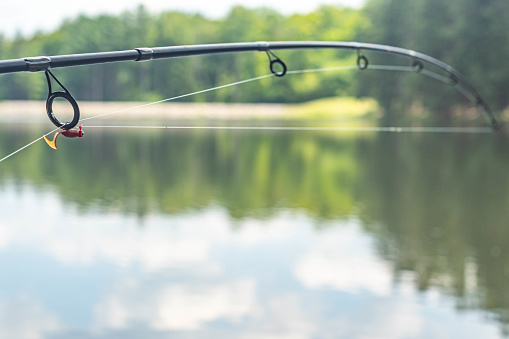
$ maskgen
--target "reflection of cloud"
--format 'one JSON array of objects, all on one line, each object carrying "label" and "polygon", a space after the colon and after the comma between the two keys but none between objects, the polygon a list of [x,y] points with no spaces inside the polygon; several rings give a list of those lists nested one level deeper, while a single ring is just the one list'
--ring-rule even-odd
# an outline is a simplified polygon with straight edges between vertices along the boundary
[{"label": "reflection of cloud", "polygon": [[341,301],[347,301],[342,299],[336,300],[338,304],[330,314],[326,309],[332,305],[326,298],[307,300],[298,294],[287,294],[273,299],[268,304],[267,313],[263,319],[259,319],[259,338],[366,338],[413,338],[422,331],[421,315],[416,305],[389,298],[371,299],[364,303],[357,304],[353,307]]},{"label": "reflection of cloud", "polygon": [[251,281],[240,281],[235,283],[217,286],[211,286],[201,289],[195,289],[180,285],[167,288],[161,296],[158,302],[156,315],[153,321],[154,328],[158,330],[176,329],[181,330],[195,330],[201,327],[203,323],[214,320],[225,319],[235,322],[239,321],[242,317],[250,314],[254,307],[255,303],[255,284]]},{"label": "reflection of cloud", "polygon": [[4,302],[0,301],[0,338],[12,338],[37,339],[46,337],[46,333],[55,332],[60,328],[57,317],[49,313],[39,304],[32,299],[23,297],[16,300],[8,302]]},{"label": "reflection of cloud", "polygon": [[[140,222],[134,217],[114,213],[104,214],[89,213],[82,217],[71,209],[66,209],[55,195],[46,193],[41,197],[27,189],[23,195],[23,204],[27,210],[34,211],[30,214],[20,214],[15,199],[9,197],[18,195],[8,189],[2,196],[7,202],[0,207],[3,219],[0,225],[0,248],[9,246],[27,248],[48,254],[60,262],[68,264],[89,264],[106,261],[119,266],[128,266],[139,263],[146,272],[159,271],[166,268],[200,266],[200,270],[220,271],[221,267],[216,263],[211,262],[211,251],[214,246],[230,245],[247,248],[280,240],[295,232],[295,222],[302,222],[302,218],[284,214],[266,221],[250,219],[243,221],[241,227],[233,232],[227,211],[213,207],[197,213],[168,216],[148,216]],[[33,219],[34,214],[38,215],[37,221]]]},{"label": "reflection of cloud", "polygon": [[0,249],[7,247],[11,240],[11,236],[12,230],[11,232],[7,224],[3,223],[0,223]]},{"label": "reflection of cloud", "polygon": [[[139,262],[146,271],[157,271],[165,268],[195,266],[199,264],[217,272],[221,268],[210,261],[210,253],[213,246],[229,245],[248,247],[283,239],[292,232],[293,223],[283,217],[272,220],[268,226],[261,221],[249,221],[238,230],[232,233],[226,211],[212,208],[199,214],[193,215],[184,215],[161,218],[147,218],[141,229],[135,219],[118,216],[86,216],[90,220],[85,227],[80,224],[39,224],[39,234],[30,234],[39,240],[31,244],[50,254],[60,262],[88,264],[93,262],[106,260],[121,266],[128,266]],[[25,238],[19,237],[10,241],[26,242],[26,233],[22,232]]]},{"label": "reflection of cloud", "polygon": [[52,239],[45,239],[44,248],[59,261],[71,263],[90,263],[97,259],[110,261],[121,266],[126,266],[135,262],[140,262],[147,271],[154,271],[166,267],[173,267],[207,260],[207,254],[209,250],[209,244],[202,239],[175,239],[170,232],[167,233],[160,229],[144,232],[140,232],[130,227],[126,227],[123,233],[119,228],[118,232],[108,233],[89,233],[76,237],[67,237],[57,236]]},{"label": "reflection of cloud", "polygon": [[173,330],[197,330],[201,328],[208,322],[218,320],[227,320],[231,322],[238,322],[244,317],[251,314],[255,308],[255,283],[250,280],[240,280],[235,282],[222,284],[202,286],[192,286],[177,284],[146,291],[147,286],[141,286],[136,283],[130,283],[119,286],[114,291],[104,302],[97,306],[96,318],[99,325],[102,329],[117,329],[128,328],[131,323],[144,324],[156,331]]},{"label": "reflection of cloud", "polygon": [[388,298],[371,299],[360,307],[347,313],[342,317],[333,320],[334,324],[330,323],[323,324],[340,335],[337,337],[356,338],[389,338],[393,339],[404,338],[416,338],[420,337],[426,328],[418,305],[408,300]]},{"label": "reflection of cloud", "polygon": [[275,296],[264,303],[262,316],[257,319],[256,326],[252,327],[250,333],[245,336],[247,338],[301,339],[315,337],[321,331],[319,326],[320,320],[317,310],[302,299],[302,296],[296,293],[285,293],[280,295]]},{"label": "reflection of cloud", "polygon": [[[44,281],[53,281],[52,275],[70,272],[58,285],[67,288],[80,287],[80,292],[65,295],[84,306],[83,299],[94,301],[81,310],[85,316],[93,314],[91,322],[78,329],[73,323],[60,326],[55,316],[46,312],[43,307],[59,309],[54,287],[43,283],[37,290],[49,305],[40,306],[27,298],[11,303],[0,302],[0,338],[43,338],[50,332],[61,338],[73,337],[79,332],[94,338],[139,337],[190,337],[194,336],[248,338],[377,338],[496,337],[496,327],[479,318],[459,315],[453,307],[437,303],[424,305],[411,288],[405,294],[397,287],[391,291],[391,269],[389,264],[376,256],[372,239],[361,231],[356,223],[338,221],[331,227],[316,231],[312,221],[304,216],[283,212],[265,220],[245,219],[237,222],[239,227],[235,228],[223,209],[214,207],[186,214],[166,216],[148,216],[141,221],[133,217],[113,213],[80,215],[71,208],[64,209],[61,201],[46,193],[41,197],[27,189],[19,200],[5,198],[13,194],[1,194],[0,248],[22,254],[28,250],[28,255],[16,257],[6,267],[4,280],[15,286],[9,293],[13,297],[26,294],[26,285],[17,283],[27,278],[23,270],[11,270],[12,265],[22,265],[36,274],[46,274]],[[79,279],[86,275],[96,286],[87,286]],[[20,207],[16,205],[21,198],[24,209],[32,213],[19,213]],[[33,256],[51,256],[43,261],[33,261]],[[109,269],[106,279],[104,273],[105,265]],[[44,267],[32,267],[43,262]]]},{"label": "reflection of cloud", "polygon": [[372,240],[360,232],[358,228],[352,226],[347,228],[336,228],[320,233],[317,245],[300,259],[294,267],[294,272],[298,279],[308,288],[323,288],[327,287],[353,293],[363,289],[368,290],[379,295],[390,295],[392,272],[389,264],[376,256],[373,250]]},{"label": "reflection of cloud", "polygon": [[309,220],[303,216],[281,211],[278,215],[270,219],[264,220],[246,218],[240,222],[241,226],[241,229],[232,233],[232,231],[228,229],[228,238],[227,238],[244,247],[255,246],[259,244],[266,244],[270,242],[281,241],[286,242],[290,235],[295,235],[303,231],[297,226],[303,226],[303,228],[308,225]]}]

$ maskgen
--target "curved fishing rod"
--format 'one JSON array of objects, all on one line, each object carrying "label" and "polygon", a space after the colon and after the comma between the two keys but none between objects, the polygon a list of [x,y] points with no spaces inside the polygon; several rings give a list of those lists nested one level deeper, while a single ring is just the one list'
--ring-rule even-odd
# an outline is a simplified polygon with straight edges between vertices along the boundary
[{"label": "curved fishing rod", "polygon": [[[436,79],[448,82],[453,86],[475,105],[481,108],[495,131],[499,129],[500,125],[487,104],[473,86],[468,82],[464,76],[446,63],[425,54],[402,48],[378,44],[351,42],[303,41],[291,41],[269,42],[261,41],[259,42],[233,43],[191,45],[148,48],[144,47],[131,50],[65,55],[31,57],[8,60],[0,60],[0,73],[27,72],[45,72],[48,84],[49,92],[46,107],[48,115],[53,124],[62,129],[71,129],[79,122],[79,108],[75,100],[70,93],[56,78],[51,72],[49,68],[55,68],[125,61],[147,61],[151,60],[211,54],[258,51],[267,53],[270,63],[270,70],[276,76],[284,76],[287,71],[287,65],[272,52],[276,50],[301,49],[344,49],[357,51],[357,67],[361,70],[369,69],[369,60],[361,51],[374,51],[407,56],[410,60],[409,64],[413,71],[431,76]],[[53,100],[57,97],[61,97],[70,102],[74,110],[74,119],[69,123],[60,123],[52,111]],[[423,62],[431,64],[446,72],[449,77],[444,77],[432,72],[426,72]],[[65,91],[52,92],[50,76],[62,87]],[[282,70],[276,71],[278,65]]]}]

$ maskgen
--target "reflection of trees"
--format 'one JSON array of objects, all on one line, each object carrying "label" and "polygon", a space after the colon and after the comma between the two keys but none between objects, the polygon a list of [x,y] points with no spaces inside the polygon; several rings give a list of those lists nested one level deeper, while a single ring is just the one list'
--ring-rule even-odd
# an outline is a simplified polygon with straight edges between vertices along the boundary
[{"label": "reflection of trees", "polygon": [[398,275],[407,269],[414,272],[417,285],[421,291],[433,286],[440,286],[444,291],[458,295],[458,308],[479,307],[494,312],[503,323],[509,324],[509,292],[506,287],[509,283],[509,209],[509,190],[507,142],[503,136],[397,135],[381,135],[365,153],[360,153],[362,174],[359,183],[360,198],[363,202],[362,218],[366,220],[367,226],[377,233],[380,239],[381,252],[395,262]]},{"label": "reflection of trees", "polygon": [[[86,140],[61,140],[59,151],[51,152],[42,142],[18,156],[3,164],[2,178],[13,180],[28,180],[38,185],[47,184],[52,186],[64,197],[64,201],[73,202],[84,208],[92,206],[107,209],[119,209],[129,213],[135,212],[141,216],[150,211],[165,213],[178,213],[194,208],[201,208],[215,203],[225,206],[233,217],[254,216],[261,217],[280,208],[301,209],[319,218],[334,218],[352,214],[354,210],[353,189],[356,181],[355,144],[353,139],[335,137],[331,134],[303,132],[250,132],[220,131],[212,133],[201,131],[158,131],[149,133],[137,131],[87,130]],[[22,144],[27,135],[4,131],[3,138]],[[8,154],[8,148],[0,151]]]}]

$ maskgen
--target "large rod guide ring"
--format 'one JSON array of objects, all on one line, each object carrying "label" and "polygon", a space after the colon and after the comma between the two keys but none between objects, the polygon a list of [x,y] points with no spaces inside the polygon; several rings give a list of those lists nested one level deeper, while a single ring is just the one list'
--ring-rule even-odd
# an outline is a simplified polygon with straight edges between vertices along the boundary
[{"label": "large rod guide ring", "polygon": [[[77,125],[80,119],[80,112],[78,104],[71,94],[60,82],[51,72],[48,68],[45,73],[47,80],[49,92],[46,102],[46,108],[47,114],[51,122],[56,126],[64,130],[68,130],[71,129]],[[66,100],[70,103],[73,108],[74,115],[72,121],[64,123],[60,122],[53,112],[53,103],[56,98],[62,98]],[[61,86],[64,91],[57,91],[53,92],[52,90],[50,76]]]}]

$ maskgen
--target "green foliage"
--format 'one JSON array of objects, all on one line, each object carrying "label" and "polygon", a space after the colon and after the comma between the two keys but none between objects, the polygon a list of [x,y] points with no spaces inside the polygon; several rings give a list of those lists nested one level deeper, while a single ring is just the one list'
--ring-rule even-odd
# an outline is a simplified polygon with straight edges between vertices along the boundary
[{"label": "green foliage", "polygon": [[[234,7],[226,17],[220,20],[211,20],[200,15],[175,12],[151,14],[142,6],[119,15],[81,16],[63,23],[58,30],[47,34],[37,33],[30,37],[17,36],[11,40],[0,36],[0,58],[18,58],[27,56],[81,53],[129,49],[146,46],[150,47],[209,43],[287,40],[360,41],[392,45],[419,51],[444,61],[465,75],[496,112],[509,106],[509,70],[503,66],[509,55],[509,2],[497,0],[482,1],[478,0],[369,0],[362,10],[323,5],[312,13],[285,16],[269,8],[248,9],[240,6]],[[58,69],[57,74],[79,100],[154,100],[191,92],[268,73],[267,57],[262,53],[234,53],[218,55],[179,58],[141,63],[131,62]],[[287,77],[281,82],[259,81],[247,91],[239,87],[208,93],[188,99],[198,101],[241,102],[302,102],[325,97],[346,96],[374,97],[385,109],[387,120],[395,116],[400,118],[409,107],[420,107],[435,111],[445,112],[455,105],[468,103],[452,87],[421,76],[391,72],[360,72],[307,74]],[[291,70],[355,64],[355,56],[351,51],[321,50],[277,51]],[[37,75],[12,74],[0,77],[0,99],[44,99],[46,92],[44,78]],[[393,55],[366,52],[371,64],[408,64],[408,58],[399,59]],[[433,115],[449,120],[450,114]]]},{"label": "green foliage", "polygon": [[[237,5],[223,20],[210,20],[200,15],[171,12],[151,14],[142,6],[119,15],[81,16],[66,22],[56,31],[48,34],[39,33],[29,38],[17,37],[12,40],[0,39],[0,58],[18,58],[27,56],[69,54],[132,49],[138,47],[148,47],[230,42],[242,42],[280,40],[352,40],[366,21],[361,11],[330,6],[323,7],[310,14],[286,17],[268,8],[248,9]],[[267,57],[264,53],[236,53],[218,55],[181,58],[140,63],[131,62],[77,67],[55,70],[58,76],[79,100],[149,100],[169,97],[269,73]],[[355,87],[351,85],[350,75],[337,73],[289,77],[278,86],[270,82],[260,82],[247,91],[237,88],[205,94],[191,99],[198,101],[246,102],[300,102],[321,97],[342,94],[355,95]],[[0,99],[43,99],[46,91],[43,77],[33,74],[28,77],[18,74],[0,77]],[[352,63],[351,54],[331,51],[290,51],[278,53],[291,70]]]},{"label": "green foliage", "polygon": [[343,124],[346,122],[352,123],[352,125],[376,123],[378,117],[379,109],[377,102],[373,99],[366,98],[364,99],[359,99],[351,97],[342,97],[340,98],[324,98],[307,102],[302,104],[294,105],[289,105],[287,109],[290,118],[295,120],[300,118],[308,120],[312,119],[330,121],[339,121]]},{"label": "green foliage", "polygon": [[[365,8],[365,13],[372,23],[372,27],[359,35],[364,41],[392,45],[415,50],[432,56],[449,64],[465,76],[494,110],[500,111],[509,105],[509,97],[507,93],[509,89],[509,68],[502,66],[509,57],[509,2],[500,0],[455,0],[451,1],[431,0],[369,0]],[[369,95],[378,99],[388,112],[397,111],[402,107],[408,107],[417,101],[435,110],[443,110],[458,102],[458,97],[451,94],[447,85],[433,85],[410,76],[388,75],[391,86],[382,86],[388,83],[386,75],[370,74],[360,80],[364,95]]]}]

